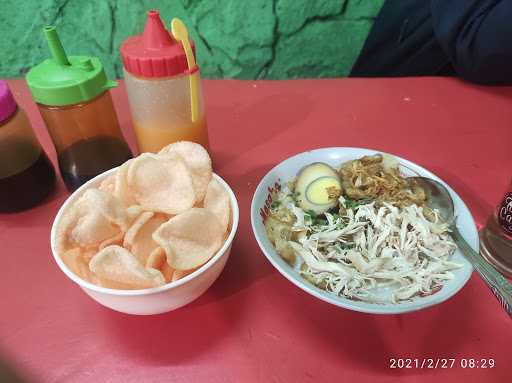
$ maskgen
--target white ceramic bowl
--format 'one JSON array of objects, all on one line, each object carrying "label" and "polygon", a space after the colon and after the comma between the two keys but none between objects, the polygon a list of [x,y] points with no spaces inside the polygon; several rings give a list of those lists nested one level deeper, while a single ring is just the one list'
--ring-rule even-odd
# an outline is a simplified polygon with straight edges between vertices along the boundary
[{"label": "white ceramic bowl", "polygon": [[[270,193],[276,186],[284,183],[295,177],[301,168],[314,162],[324,162],[334,166],[338,166],[346,161],[377,153],[378,151],[368,149],[335,147],[314,150],[298,154],[282,162],[269,171],[260,182],[253,197],[251,209],[251,219],[253,231],[261,250],[274,267],[291,282],[306,292],[328,303],[356,311],[380,314],[393,314],[413,311],[425,308],[447,300],[462,288],[471,276],[472,266],[457,249],[452,259],[464,266],[460,269],[453,271],[455,278],[445,283],[441,291],[426,297],[417,297],[410,301],[397,304],[377,304],[351,300],[323,290],[311,284],[299,275],[299,271],[286,263],[277,253],[266,235],[264,224],[264,217],[271,203]],[[419,175],[437,180],[447,187],[454,202],[458,228],[467,241],[474,249],[478,251],[478,232],[472,216],[464,202],[445,182],[429,171],[407,160],[395,156],[399,162],[403,173],[407,176]],[[391,294],[389,289],[383,289],[377,293],[382,296]]]},{"label": "white ceramic bowl", "polygon": [[179,308],[193,301],[206,291],[218,277],[224,268],[230,254],[232,242],[236,232],[239,220],[239,211],[236,198],[232,190],[222,178],[215,174],[213,175],[225,189],[230,197],[232,216],[231,230],[226,240],[218,252],[204,265],[192,273],[177,281],[169,283],[163,286],[148,289],[136,290],[117,290],[98,286],[81,279],[68,268],[62,260],[56,250],[56,230],[64,213],[83,193],[86,189],[99,186],[102,180],[117,170],[111,169],[87,182],[74,192],[62,205],[54,220],[51,232],[51,247],[54,258],[61,270],[87,294],[97,302],[113,310],[129,314],[148,315],[163,313]]}]

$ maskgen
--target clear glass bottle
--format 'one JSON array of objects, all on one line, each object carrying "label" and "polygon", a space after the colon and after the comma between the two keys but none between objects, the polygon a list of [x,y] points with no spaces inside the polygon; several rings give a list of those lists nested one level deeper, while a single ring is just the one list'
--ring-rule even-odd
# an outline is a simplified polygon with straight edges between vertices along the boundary
[{"label": "clear glass bottle", "polygon": [[118,84],[107,79],[103,67],[97,58],[85,56],[66,56],[54,27],[45,27],[44,32],[53,57],[44,61],[29,71],[27,79],[30,89],[56,148],[61,175],[69,191],[73,191],[81,185],[104,171],[120,165],[133,156],[122,134],[109,90]]},{"label": "clear glass bottle", "polygon": [[512,181],[507,192],[493,214],[489,217],[485,227],[480,231],[480,252],[482,256],[501,272],[508,277],[512,277]]},{"label": "clear glass bottle", "polygon": [[[172,38],[170,32],[165,29],[158,11],[149,11],[144,31],[141,35],[131,36],[123,42],[120,50],[124,65],[124,75],[133,123],[139,149],[142,152],[157,152],[163,147],[173,142],[185,140],[196,142],[208,148],[208,138],[205,114],[201,90],[199,69],[196,64],[192,69],[189,68],[184,48],[181,44]],[[194,98],[197,102],[197,116],[192,117],[192,86],[197,94]]]},{"label": "clear glass bottle", "polygon": [[0,80],[0,212],[13,212],[31,208],[43,200],[55,189],[55,173],[52,165],[44,151],[41,147],[23,110],[18,107],[5,81]]}]

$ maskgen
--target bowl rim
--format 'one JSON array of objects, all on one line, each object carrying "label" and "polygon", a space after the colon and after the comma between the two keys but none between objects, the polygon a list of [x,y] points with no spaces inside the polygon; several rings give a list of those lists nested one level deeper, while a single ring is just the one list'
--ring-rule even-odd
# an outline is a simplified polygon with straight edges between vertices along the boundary
[{"label": "bowl rim", "polygon": [[[460,196],[442,179],[424,167],[397,155],[380,150],[370,148],[352,147],[323,147],[301,152],[286,158],[271,168],[261,179],[254,192],[251,204],[251,225],[253,233],[262,253],[277,271],[294,285],[309,294],[323,301],[339,307],[359,312],[379,315],[398,314],[413,312],[431,307],[441,303],[449,299],[458,293],[467,283],[471,276],[474,268],[468,260],[462,270],[467,269],[461,280],[460,287],[455,289],[445,296],[439,297],[439,299],[428,302],[422,302],[418,300],[411,302],[408,306],[397,304],[392,306],[386,305],[373,304],[369,308],[359,305],[357,301],[351,300],[347,298],[343,301],[339,297],[317,287],[309,284],[306,280],[299,280],[292,274],[287,271],[282,269],[281,265],[267,251],[256,229],[256,220],[261,218],[259,212],[260,206],[256,206],[256,196],[266,192],[265,185],[269,183],[267,181],[276,170],[284,163],[295,159],[316,151],[333,151],[348,150],[379,153],[387,153],[392,155],[403,165],[407,168],[417,173],[415,168],[419,168],[423,173],[439,181],[444,185],[460,199],[461,205],[467,212],[471,220],[471,229],[476,231],[477,247],[478,245],[478,232],[474,218],[470,210]],[[473,243],[469,243],[473,249]]]},{"label": "bowl rim", "polygon": [[98,175],[85,183],[68,196],[59,209],[52,224],[50,239],[52,254],[55,261],[63,273],[82,288],[103,294],[119,296],[140,296],[156,294],[176,288],[188,282],[202,274],[220,260],[232,243],[238,227],[239,221],[239,209],[236,197],[232,189],[224,179],[215,173],[212,173],[213,178],[217,180],[224,188],[229,195],[232,219],[230,232],[223,244],[213,257],[195,271],[176,281],[167,283],[161,286],[144,289],[122,290],[103,287],[84,280],[70,270],[58,254],[56,247],[57,227],[61,220],[64,213],[69,207],[83,192],[108,176],[116,172],[118,167],[108,170]]}]

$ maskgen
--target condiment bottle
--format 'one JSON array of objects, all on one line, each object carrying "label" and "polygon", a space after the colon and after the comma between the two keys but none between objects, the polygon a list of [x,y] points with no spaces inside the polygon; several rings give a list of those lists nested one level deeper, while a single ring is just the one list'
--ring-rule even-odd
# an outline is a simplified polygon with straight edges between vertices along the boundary
[{"label": "condiment bottle", "polygon": [[67,56],[58,37],[55,26],[44,27],[44,33],[50,49],[52,56],[30,70],[26,78],[33,97],[45,122],[57,151],[60,172],[68,190],[72,191],[95,176],[107,170],[120,165],[133,156],[122,135],[109,90],[118,84],[108,80],[101,62],[96,57],[82,56]]},{"label": "condiment bottle", "polygon": [[512,181],[507,192],[495,210],[494,214],[489,217],[486,226],[480,232],[480,254],[497,269],[508,277],[512,277]]},{"label": "condiment bottle", "polygon": [[[148,12],[146,24],[142,34],[129,37],[122,44],[120,50],[124,66],[124,75],[134,128],[140,152],[156,152],[168,144],[177,141],[186,140],[199,143],[208,148],[208,137],[200,84],[200,76],[198,67],[189,68],[185,51],[181,43],[175,40],[164,26],[157,11],[153,10]],[[195,87],[192,94],[191,85]]]},{"label": "condiment bottle", "polygon": [[36,205],[49,195],[55,185],[55,172],[46,154],[41,147],[23,110],[18,107],[6,82],[0,79],[0,212],[13,212],[27,209]]}]

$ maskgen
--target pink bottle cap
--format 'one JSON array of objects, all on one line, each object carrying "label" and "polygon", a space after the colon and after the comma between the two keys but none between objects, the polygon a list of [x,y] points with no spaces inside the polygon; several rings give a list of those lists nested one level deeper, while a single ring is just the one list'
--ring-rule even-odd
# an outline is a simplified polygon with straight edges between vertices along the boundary
[{"label": "pink bottle cap", "polygon": [[0,122],[4,121],[13,115],[17,108],[17,105],[9,88],[6,81],[0,79]]}]

